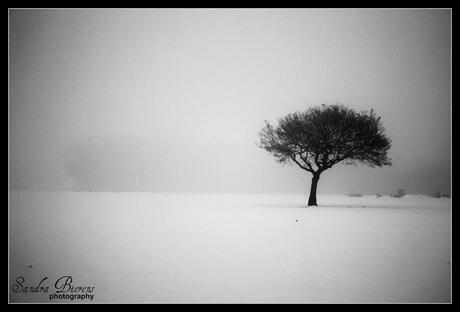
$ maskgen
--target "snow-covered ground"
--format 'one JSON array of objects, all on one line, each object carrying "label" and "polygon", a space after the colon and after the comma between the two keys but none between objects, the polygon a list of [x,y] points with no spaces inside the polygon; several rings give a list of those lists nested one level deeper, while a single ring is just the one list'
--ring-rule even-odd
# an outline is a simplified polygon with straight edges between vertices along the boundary
[{"label": "snow-covered ground", "polygon": [[[409,195],[402,198],[377,197],[318,196],[318,207],[305,208],[306,195],[263,195],[115,193],[12,191],[10,195],[10,239],[9,243],[10,301],[15,302],[60,302],[49,300],[49,293],[54,292],[54,282],[61,276],[72,275],[72,285],[94,287],[92,302],[211,303],[276,303],[450,302],[451,284],[451,199]],[[42,283],[50,287],[48,293],[25,293],[11,291],[18,276],[24,277],[23,286],[35,286],[45,277],[49,278]]]}]

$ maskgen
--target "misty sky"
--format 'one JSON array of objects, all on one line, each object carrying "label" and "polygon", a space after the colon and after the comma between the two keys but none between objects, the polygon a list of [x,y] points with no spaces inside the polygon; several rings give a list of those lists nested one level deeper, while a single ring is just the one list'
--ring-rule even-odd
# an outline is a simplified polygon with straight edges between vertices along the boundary
[{"label": "misty sky", "polygon": [[272,122],[289,113],[315,105],[341,103],[358,110],[374,108],[393,143],[390,152],[392,167],[336,166],[323,173],[317,193],[394,193],[400,188],[412,193],[450,192],[451,160],[451,10],[337,10],[299,9],[267,10],[161,9],[93,10],[73,9],[69,10],[9,10],[9,124],[10,184],[11,188],[177,192],[239,192],[308,193],[311,175],[293,165],[280,165],[265,151],[257,147],[258,133],[266,119]]}]

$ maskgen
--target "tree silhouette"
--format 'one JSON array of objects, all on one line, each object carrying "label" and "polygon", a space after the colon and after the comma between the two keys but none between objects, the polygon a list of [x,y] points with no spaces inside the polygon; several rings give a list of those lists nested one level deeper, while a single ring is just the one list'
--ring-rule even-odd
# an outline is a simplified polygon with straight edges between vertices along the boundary
[{"label": "tree silhouette", "polygon": [[360,162],[372,167],[392,164],[387,154],[392,142],[384,133],[384,129],[380,121],[380,117],[376,116],[373,110],[358,112],[339,104],[331,105],[323,105],[313,107],[304,112],[292,113],[278,120],[279,124],[275,129],[267,120],[265,126],[259,134],[260,141],[259,146],[273,155],[278,162],[283,163],[293,162],[313,175],[312,180],[308,206],[317,206],[316,195],[317,186],[321,173],[338,163],[353,164]]}]

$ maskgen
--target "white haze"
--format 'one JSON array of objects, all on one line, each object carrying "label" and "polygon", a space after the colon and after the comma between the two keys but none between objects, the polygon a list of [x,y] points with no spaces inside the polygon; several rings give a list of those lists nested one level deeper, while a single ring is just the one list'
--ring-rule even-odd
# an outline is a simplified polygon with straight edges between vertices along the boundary
[{"label": "white haze", "polygon": [[10,90],[9,113],[10,180],[11,188],[22,189],[183,192],[231,192],[298,193],[308,191],[310,175],[293,166],[281,166],[269,155],[255,145],[265,118],[273,122],[288,113],[323,103],[341,103],[359,110],[373,108],[380,117],[393,144],[390,152],[393,167],[378,168],[337,166],[324,173],[319,185],[319,193],[355,192],[366,193],[390,193],[402,188],[411,193],[450,193],[451,133],[451,14],[450,10],[319,10],[315,9],[277,10],[217,10],[211,9],[165,10],[93,10],[9,10],[9,70]]}]

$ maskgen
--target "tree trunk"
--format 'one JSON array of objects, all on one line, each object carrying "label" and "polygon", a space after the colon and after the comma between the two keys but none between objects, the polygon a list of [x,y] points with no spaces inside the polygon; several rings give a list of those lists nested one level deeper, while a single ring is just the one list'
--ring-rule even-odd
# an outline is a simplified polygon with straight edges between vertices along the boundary
[{"label": "tree trunk", "polygon": [[308,206],[317,206],[316,194],[317,186],[319,179],[319,174],[314,174],[312,180],[310,193],[308,202]]}]

